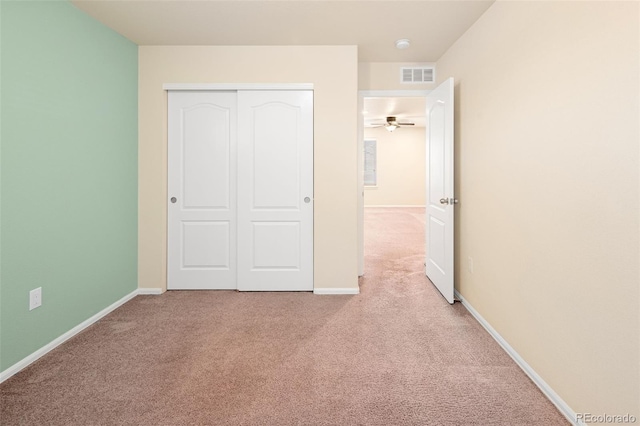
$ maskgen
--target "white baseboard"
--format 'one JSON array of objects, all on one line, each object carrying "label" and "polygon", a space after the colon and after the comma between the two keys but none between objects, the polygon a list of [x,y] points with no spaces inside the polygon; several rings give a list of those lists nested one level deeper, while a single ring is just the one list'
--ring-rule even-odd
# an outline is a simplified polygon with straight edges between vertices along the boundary
[{"label": "white baseboard", "polygon": [[160,288],[139,288],[137,294],[140,295],[159,295],[165,292]]},{"label": "white baseboard", "polygon": [[140,294],[162,294],[161,289],[143,289],[137,289],[122,298],[81,323],[49,343],[0,373],[0,384],[52,350],[59,346],[88,327],[101,319],[116,309],[135,297]]},{"label": "white baseboard", "polygon": [[456,298],[460,300],[462,304],[507,353],[543,393],[558,409],[567,419],[572,425],[581,426],[586,425],[582,421],[578,420],[576,414],[563,400],[506,341],[461,295],[457,290],[454,291]]},{"label": "white baseboard", "polygon": [[367,208],[371,207],[372,208],[425,208],[425,205],[366,205],[363,207]]},{"label": "white baseboard", "polygon": [[359,294],[359,287],[355,287],[353,288],[314,288],[313,293],[319,295],[354,295]]}]

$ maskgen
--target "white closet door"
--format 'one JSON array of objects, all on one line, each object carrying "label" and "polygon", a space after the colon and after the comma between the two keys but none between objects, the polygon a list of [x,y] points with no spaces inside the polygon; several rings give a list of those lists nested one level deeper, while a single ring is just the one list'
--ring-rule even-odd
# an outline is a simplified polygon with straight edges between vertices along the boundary
[{"label": "white closet door", "polygon": [[169,92],[168,135],[168,289],[236,289],[236,151],[237,97],[235,92],[192,92]]},{"label": "white closet door", "polygon": [[238,97],[238,289],[249,291],[313,291],[313,91],[239,91]]}]

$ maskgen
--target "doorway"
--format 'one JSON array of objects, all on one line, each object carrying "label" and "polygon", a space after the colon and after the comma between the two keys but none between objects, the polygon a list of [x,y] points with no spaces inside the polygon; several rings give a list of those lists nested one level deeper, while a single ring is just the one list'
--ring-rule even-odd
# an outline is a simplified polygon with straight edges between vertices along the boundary
[{"label": "doorway", "polygon": [[[454,78],[448,78],[431,91],[424,94],[426,102],[425,114],[427,131],[425,140],[426,158],[425,174],[426,188],[425,206],[426,210],[425,243],[425,273],[443,296],[450,304],[454,304],[454,211],[458,201],[454,193]],[[364,178],[364,119],[361,119],[358,144],[360,150],[359,165],[359,214],[359,274],[364,274]],[[376,94],[360,92],[359,105],[364,116],[365,98],[377,96],[388,96],[393,93],[380,92]],[[403,125],[395,116],[387,117],[383,125],[389,132]]]},{"label": "doorway", "polygon": [[[365,203],[378,209],[387,207],[396,209],[402,207],[424,208],[426,159],[425,152],[426,140],[425,136],[426,98],[429,91],[423,90],[402,90],[398,91],[359,91],[358,160],[359,181],[358,186],[358,276],[365,275]],[[390,130],[388,117],[394,118],[399,127]],[[365,185],[364,176],[369,180],[374,185]],[[367,140],[367,149],[365,154],[365,140]],[[403,178],[409,179],[403,183]]]}]

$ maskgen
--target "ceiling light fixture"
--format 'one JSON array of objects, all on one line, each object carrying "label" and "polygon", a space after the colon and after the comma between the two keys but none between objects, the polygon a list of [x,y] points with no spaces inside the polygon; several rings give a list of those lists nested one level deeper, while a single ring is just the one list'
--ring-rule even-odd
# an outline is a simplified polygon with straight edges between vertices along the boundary
[{"label": "ceiling light fixture", "polygon": [[390,132],[393,132],[396,128],[400,127],[398,125],[394,124],[389,124],[385,126],[385,129]]},{"label": "ceiling light fixture", "polygon": [[410,40],[408,39],[400,39],[395,42],[397,48],[400,49],[406,49],[410,47]]}]

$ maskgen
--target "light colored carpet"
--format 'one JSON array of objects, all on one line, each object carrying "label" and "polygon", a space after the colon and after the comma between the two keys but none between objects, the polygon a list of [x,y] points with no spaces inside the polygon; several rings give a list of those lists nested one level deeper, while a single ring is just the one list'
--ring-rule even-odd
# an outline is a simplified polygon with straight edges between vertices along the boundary
[{"label": "light colored carpet", "polygon": [[567,421],[459,303],[449,306],[423,274],[423,208],[403,209],[366,209],[366,276],[360,280],[360,296],[319,296],[308,293],[242,293],[230,291],[168,292],[162,296],[139,296],[0,386],[0,424],[6,425],[465,425],[567,425]]}]

